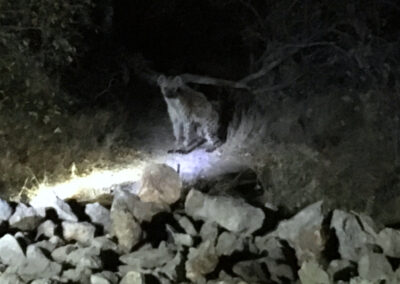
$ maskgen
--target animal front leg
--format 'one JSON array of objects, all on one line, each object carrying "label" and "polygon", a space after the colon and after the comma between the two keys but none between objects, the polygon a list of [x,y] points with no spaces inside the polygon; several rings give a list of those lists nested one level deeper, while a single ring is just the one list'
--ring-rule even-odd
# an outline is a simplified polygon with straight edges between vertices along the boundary
[{"label": "animal front leg", "polygon": [[206,150],[208,152],[212,152],[217,148],[222,145],[222,142],[218,136],[218,121],[217,119],[209,122],[205,124],[204,131],[204,135],[208,143]]},{"label": "animal front leg", "polygon": [[175,145],[173,149],[168,150],[168,153],[179,152],[179,151],[181,148],[184,141],[184,139],[183,134],[184,136],[183,127],[183,123],[177,119],[176,118],[173,122],[173,129],[175,140]]},{"label": "animal front leg", "polygon": [[183,126],[183,140],[183,147],[178,151],[181,153],[188,153],[192,151],[197,147],[205,142],[205,139],[198,137],[196,130],[196,124],[192,122],[190,123],[184,123]]}]

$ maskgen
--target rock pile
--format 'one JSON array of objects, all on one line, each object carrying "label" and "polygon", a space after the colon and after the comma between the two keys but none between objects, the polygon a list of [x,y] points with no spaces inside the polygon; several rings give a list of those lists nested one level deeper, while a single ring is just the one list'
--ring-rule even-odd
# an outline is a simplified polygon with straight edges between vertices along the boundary
[{"label": "rock pile", "polygon": [[[291,218],[280,221],[274,230],[268,230],[270,223],[276,224],[276,213],[250,204],[241,198],[224,195],[210,195],[191,188],[185,197],[181,196],[182,186],[180,182],[168,182],[168,190],[173,193],[171,198],[162,192],[162,183],[159,178],[156,186],[149,181],[145,183],[145,196],[152,196],[151,201],[145,201],[127,190],[116,190],[111,207],[107,208],[98,203],[88,204],[70,204],[58,199],[53,199],[55,207],[44,209],[36,204],[10,204],[0,199],[0,284],[31,283],[89,283],[93,284],[196,283],[218,284],[293,283],[315,284],[342,283],[362,284],[375,283],[400,283],[400,231],[389,228],[377,228],[369,217],[337,210],[326,212],[321,202],[310,205]],[[164,178],[176,179],[175,173],[167,171],[163,166],[161,171]],[[151,193],[153,187],[158,193]],[[150,174],[146,178],[156,178]]]}]

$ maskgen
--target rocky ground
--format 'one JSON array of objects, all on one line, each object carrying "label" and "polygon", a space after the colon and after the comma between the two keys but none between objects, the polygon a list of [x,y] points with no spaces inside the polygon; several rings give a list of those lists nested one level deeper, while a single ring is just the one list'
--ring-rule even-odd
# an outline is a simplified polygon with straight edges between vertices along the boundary
[{"label": "rocky ground", "polygon": [[[310,205],[293,216],[285,216],[278,210],[256,203],[238,190],[241,181],[221,191],[221,184],[214,183],[217,189],[203,185],[196,188],[187,188],[173,169],[165,165],[155,164],[146,168],[140,183],[139,193],[135,194],[127,188],[115,190],[111,206],[95,203],[83,204],[72,201],[64,201],[50,194],[45,203],[32,200],[31,204],[11,203],[0,200],[0,283],[130,283],[243,283],[304,283],[308,284],[343,283],[400,283],[400,231],[375,224],[368,216],[340,210],[326,210],[322,201]],[[237,194],[227,194],[228,190]]]}]

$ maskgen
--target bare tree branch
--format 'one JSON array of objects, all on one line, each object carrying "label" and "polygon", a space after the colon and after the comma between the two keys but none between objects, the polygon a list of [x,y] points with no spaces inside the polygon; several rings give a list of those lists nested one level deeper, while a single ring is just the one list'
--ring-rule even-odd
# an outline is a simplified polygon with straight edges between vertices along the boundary
[{"label": "bare tree branch", "polygon": [[238,89],[245,89],[249,90],[250,88],[246,84],[239,82],[222,79],[215,78],[206,76],[191,74],[188,73],[180,75],[184,81],[184,82],[200,84],[207,85],[212,85],[217,86],[228,87]]},{"label": "bare tree branch", "polygon": [[[284,61],[292,56],[301,50],[301,49],[310,47],[314,46],[327,45],[332,45],[332,43],[328,42],[311,42],[313,43],[298,44],[294,44],[286,45],[280,48],[279,52],[282,50],[288,49],[292,49],[287,52],[283,53],[279,58],[277,55],[276,53],[271,55],[270,57],[273,58],[278,58],[269,63],[256,72],[247,76],[239,81],[239,82],[244,84],[246,85],[250,82],[258,79],[264,76],[268,73],[273,69],[278,66]],[[268,62],[270,60],[266,59],[265,58],[264,62]]]}]

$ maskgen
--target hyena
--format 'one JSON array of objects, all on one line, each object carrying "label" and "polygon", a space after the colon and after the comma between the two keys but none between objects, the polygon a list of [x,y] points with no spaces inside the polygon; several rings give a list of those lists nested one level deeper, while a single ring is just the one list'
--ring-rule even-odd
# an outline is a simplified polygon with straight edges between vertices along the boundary
[{"label": "hyena", "polygon": [[207,99],[203,93],[195,91],[184,83],[181,77],[168,77],[161,75],[158,79],[158,83],[168,108],[168,113],[173,127],[173,131],[176,141],[175,149],[168,151],[173,152],[188,153],[207,141],[206,151],[211,152],[222,144],[218,136],[219,120],[219,115],[212,105]]}]

